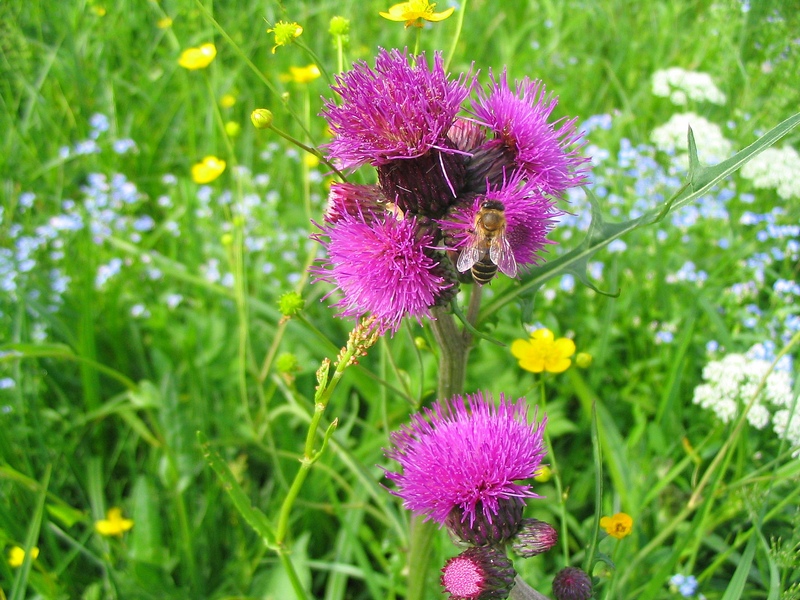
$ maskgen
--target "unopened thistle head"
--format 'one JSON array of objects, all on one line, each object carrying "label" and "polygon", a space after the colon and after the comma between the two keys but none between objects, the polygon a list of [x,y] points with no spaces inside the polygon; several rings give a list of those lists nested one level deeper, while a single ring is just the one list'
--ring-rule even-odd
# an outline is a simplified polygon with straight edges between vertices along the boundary
[{"label": "unopened thistle head", "polygon": [[478,600],[501,599],[507,598],[513,586],[516,573],[511,562],[507,557],[504,552],[497,548],[487,547],[473,547],[448,560],[442,570],[440,581],[444,589],[450,596],[450,600]]}]

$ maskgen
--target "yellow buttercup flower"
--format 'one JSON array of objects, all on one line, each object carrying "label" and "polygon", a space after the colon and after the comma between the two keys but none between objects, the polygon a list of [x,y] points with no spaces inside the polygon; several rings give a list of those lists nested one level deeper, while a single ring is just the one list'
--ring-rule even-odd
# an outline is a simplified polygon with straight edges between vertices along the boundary
[{"label": "yellow buttercup flower", "polygon": [[173,20],[169,17],[164,17],[160,19],[159,19],[156,24],[157,28],[162,29],[167,29],[171,27],[173,23]]},{"label": "yellow buttercup flower", "polygon": [[610,517],[606,516],[601,518],[600,525],[609,535],[617,539],[621,539],[627,536],[632,532],[633,520],[627,513],[618,513]]},{"label": "yellow buttercup flower", "polygon": [[220,106],[223,108],[229,108],[233,107],[236,103],[236,96],[229,93],[224,95],[220,99]]},{"label": "yellow buttercup flower", "polygon": [[275,33],[275,45],[272,49],[272,53],[274,54],[279,46],[284,46],[291,43],[303,33],[303,27],[295,22],[288,23],[280,20],[273,28],[267,30],[268,33]]},{"label": "yellow buttercup flower", "polygon": [[122,512],[120,508],[115,507],[109,509],[106,515],[106,519],[99,520],[95,522],[95,531],[104,536],[122,536],[123,533],[131,529],[134,525],[134,521],[130,519],[126,519],[122,518]]},{"label": "yellow buttercup flower", "polygon": [[210,183],[219,177],[224,171],[226,167],[226,162],[214,156],[210,155],[205,157],[202,161],[192,166],[192,178],[195,183],[202,184]]},{"label": "yellow buttercup flower", "polygon": [[[25,550],[19,546],[15,546],[10,549],[8,556],[8,565],[15,568],[22,566],[25,558]],[[34,560],[38,557],[39,553],[38,547],[33,547],[31,550],[31,559]]]},{"label": "yellow buttercup flower", "polygon": [[455,9],[452,7],[443,12],[437,13],[433,12],[437,3],[429,3],[428,0],[413,0],[391,6],[387,12],[380,12],[380,16],[386,19],[397,22],[405,21],[405,27],[413,26],[422,27],[424,23],[421,21],[439,22],[451,16]]},{"label": "yellow buttercup flower", "polygon": [[549,329],[544,328],[533,331],[529,340],[516,340],[512,343],[511,352],[519,361],[520,367],[530,372],[537,373],[545,371],[553,373],[561,373],[570,367],[572,361],[569,357],[575,353],[576,348],[574,343],[571,339],[565,338],[554,339],[554,334]]},{"label": "yellow buttercup flower", "polygon": [[289,74],[280,75],[283,81],[289,81],[300,84],[309,83],[318,78],[321,74],[317,64],[312,64],[305,67],[299,67],[289,66],[290,72]]},{"label": "yellow buttercup flower", "polygon": [[180,66],[190,70],[195,70],[207,67],[214,59],[217,53],[214,43],[208,43],[196,48],[190,48],[184,51],[181,55],[178,62]]}]

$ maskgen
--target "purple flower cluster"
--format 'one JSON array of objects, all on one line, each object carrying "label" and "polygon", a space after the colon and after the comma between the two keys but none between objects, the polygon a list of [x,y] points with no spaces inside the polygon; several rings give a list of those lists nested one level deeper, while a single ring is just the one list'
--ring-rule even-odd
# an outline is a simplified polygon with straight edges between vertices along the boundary
[{"label": "purple flower cluster", "polygon": [[[378,185],[333,184],[319,239],[325,246],[329,257],[313,270],[318,279],[334,283],[344,296],[337,305],[344,316],[376,315],[382,329],[396,331],[404,317],[429,317],[431,308],[445,305],[457,294],[459,282],[473,282],[469,269],[479,261],[485,268],[481,284],[494,277],[498,265],[501,271],[514,277],[518,266],[534,265],[559,212],[553,205],[569,188],[585,183],[589,161],[578,154],[583,145],[574,120],[547,122],[558,101],[537,81],[524,80],[510,88],[504,70],[485,90],[479,89],[467,108],[464,104],[478,86],[471,71],[450,79],[438,52],[430,65],[424,55],[408,57],[405,51],[380,49],[374,69],[362,61],[338,77],[333,88],[340,101],[326,101],[322,112],[334,136],[327,149],[334,164],[347,171],[368,165],[376,169]],[[491,232],[482,220],[489,207],[493,213]],[[468,251],[472,260],[458,260],[460,253]]]}]

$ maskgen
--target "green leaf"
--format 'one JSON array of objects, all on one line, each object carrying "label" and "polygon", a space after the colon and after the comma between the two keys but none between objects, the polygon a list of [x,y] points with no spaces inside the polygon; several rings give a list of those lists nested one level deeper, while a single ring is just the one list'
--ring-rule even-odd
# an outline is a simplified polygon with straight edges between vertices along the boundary
[{"label": "green leaf", "polygon": [[[73,507],[62,500],[57,496],[51,492],[47,492],[47,501],[46,508],[49,514],[60,521],[68,528],[77,522],[83,520],[86,516],[84,512]],[[5,464],[0,466],[0,479],[7,479],[18,483],[35,492],[41,493],[42,489],[41,484],[37,481],[16,470],[10,466]]]},{"label": "green leaf", "polygon": [[598,251],[616,239],[634,230],[659,222],[671,212],[684,206],[706,194],[714,185],[734,172],[763,150],[773,145],[800,123],[800,112],[782,122],[753,143],[730,158],[712,167],[701,167],[697,159],[693,134],[689,131],[688,140],[690,159],[690,170],[686,182],[673,196],[661,205],[653,207],[638,218],[620,222],[606,222],[591,191],[586,190],[592,209],[592,219],[586,237],[580,245],[567,253],[536,268],[532,268],[527,276],[523,277],[521,285],[509,287],[498,295],[481,313],[479,324],[492,314],[515,299],[535,293],[546,281],[564,272],[571,272],[583,282],[588,283],[587,267],[589,259]]},{"label": "green leaf", "polygon": [[215,452],[211,450],[210,445],[205,435],[198,431],[197,438],[202,450],[203,456],[210,467],[215,471],[228,495],[239,512],[248,523],[268,544],[275,546],[275,531],[265,514],[252,506],[250,500],[237,481],[225,461]]},{"label": "green leaf", "polygon": [[742,596],[754,556],[755,551],[758,540],[758,536],[752,535],[748,543],[731,580],[721,600],[738,600]]},{"label": "green leaf", "polygon": [[35,509],[30,521],[24,544],[25,556],[23,563],[18,570],[11,589],[9,597],[10,600],[23,600],[27,596],[26,591],[33,561],[31,557],[31,549],[37,546],[40,531],[44,513],[45,500],[47,496],[47,489],[50,481],[51,467],[48,466],[40,486],[40,490]]},{"label": "green leaf", "polygon": [[16,343],[0,346],[0,363],[23,358],[53,358],[74,361],[92,367],[97,371],[118,381],[129,389],[134,390],[137,386],[133,381],[123,374],[94,360],[77,355],[70,347],[62,344],[41,344]]}]

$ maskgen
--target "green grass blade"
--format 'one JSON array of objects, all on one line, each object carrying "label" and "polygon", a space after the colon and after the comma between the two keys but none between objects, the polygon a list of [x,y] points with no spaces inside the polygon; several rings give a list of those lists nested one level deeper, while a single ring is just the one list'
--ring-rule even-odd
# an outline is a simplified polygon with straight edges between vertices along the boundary
[{"label": "green grass blade", "polygon": [[757,536],[751,536],[734,574],[721,600],[737,600],[742,597],[754,556],[756,547],[758,540]]},{"label": "green grass blade", "polygon": [[266,515],[252,505],[249,499],[222,458],[210,448],[209,442],[203,432],[197,432],[197,438],[202,450],[203,456],[209,466],[215,471],[228,495],[239,512],[248,523],[268,544],[275,545],[275,532]]},{"label": "green grass blade", "polygon": [[40,491],[36,502],[36,506],[30,522],[26,536],[24,548],[25,550],[25,557],[23,563],[18,571],[9,595],[9,600],[23,600],[26,596],[26,591],[31,568],[33,561],[31,557],[31,549],[37,545],[43,517],[46,497],[50,479],[51,470],[51,466],[48,465],[43,478]]}]

